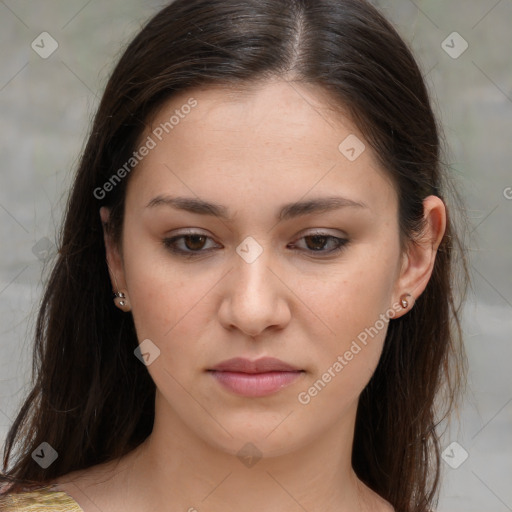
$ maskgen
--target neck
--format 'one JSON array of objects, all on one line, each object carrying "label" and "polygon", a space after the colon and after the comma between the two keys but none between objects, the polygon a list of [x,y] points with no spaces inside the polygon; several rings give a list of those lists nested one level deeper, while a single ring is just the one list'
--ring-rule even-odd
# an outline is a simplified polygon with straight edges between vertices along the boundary
[{"label": "neck", "polygon": [[294,512],[301,508],[308,511],[360,511],[362,500],[359,482],[351,466],[351,453],[356,409],[357,404],[330,430],[304,446],[289,450],[277,456],[265,457],[266,439],[253,443],[242,442],[234,443],[232,453],[208,443],[196,434],[168,407],[163,398],[157,396],[154,430],[146,441],[133,452],[131,468],[126,475],[134,488],[145,490],[144,502],[152,506],[147,508],[165,510],[172,503],[172,509],[191,511],[206,509],[212,512],[241,509],[247,512],[265,511]]}]

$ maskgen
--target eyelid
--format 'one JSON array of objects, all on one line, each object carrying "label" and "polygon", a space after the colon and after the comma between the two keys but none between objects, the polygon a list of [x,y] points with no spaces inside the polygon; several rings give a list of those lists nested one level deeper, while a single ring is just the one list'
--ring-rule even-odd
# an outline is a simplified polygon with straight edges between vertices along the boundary
[{"label": "eyelid", "polygon": [[215,241],[214,237],[208,232],[204,231],[199,228],[185,228],[181,231],[174,232],[164,237],[166,240],[175,239],[182,237],[189,236],[202,236],[206,237],[211,240]]},{"label": "eyelid", "polygon": [[348,238],[348,235],[344,232],[336,229],[336,234],[332,234],[329,230],[333,228],[308,228],[302,232],[298,235],[297,239],[308,236],[331,236],[335,238]]}]

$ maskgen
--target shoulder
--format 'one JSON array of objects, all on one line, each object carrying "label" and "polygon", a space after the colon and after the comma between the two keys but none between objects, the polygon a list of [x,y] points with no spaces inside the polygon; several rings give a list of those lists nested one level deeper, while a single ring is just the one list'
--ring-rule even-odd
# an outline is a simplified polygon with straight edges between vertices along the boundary
[{"label": "shoulder", "polygon": [[11,493],[0,496],[0,512],[84,512],[75,500],[65,492],[55,490],[53,486],[45,486],[33,490],[15,493]]}]

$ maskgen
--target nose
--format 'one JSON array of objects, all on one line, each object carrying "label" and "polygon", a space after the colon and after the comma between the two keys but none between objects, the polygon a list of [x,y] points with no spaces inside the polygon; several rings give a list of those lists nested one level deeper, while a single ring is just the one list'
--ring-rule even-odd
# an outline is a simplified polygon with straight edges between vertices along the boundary
[{"label": "nose", "polygon": [[222,325],[228,330],[237,329],[250,336],[254,337],[259,335],[267,329],[282,329],[289,323],[291,316],[289,301],[291,293],[279,271],[272,259],[271,250],[266,248],[254,261],[248,262],[237,254],[234,258],[234,266],[224,281],[223,295],[219,311],[219,319]]}]

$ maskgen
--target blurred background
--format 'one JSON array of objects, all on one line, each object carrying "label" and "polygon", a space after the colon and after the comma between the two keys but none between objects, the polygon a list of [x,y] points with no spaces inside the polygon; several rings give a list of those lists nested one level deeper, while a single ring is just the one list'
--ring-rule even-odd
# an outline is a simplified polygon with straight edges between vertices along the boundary
[{"label": "blurred background", "polygon": [[[470,366],[468,389],[464,402],[443,439],[443,485],[438,511],[443,512],[512,512],[512,345],[511,341],[512,319],[512,0],[374,0],[374,4],[380,8],[412,48],[424,72],[450,151],[446,157],[463,195],[471,222],[470,251],[473,286],[464,310],[464,331]],[[145,21],[164,4],[153,0],[88,0],[0,0],[0,435],[1,444],[31,380],[31,352],[34,321],[48,267],[55,250],[56,236],[71,180],[95,110],[112,67],[126,45]]]}]

